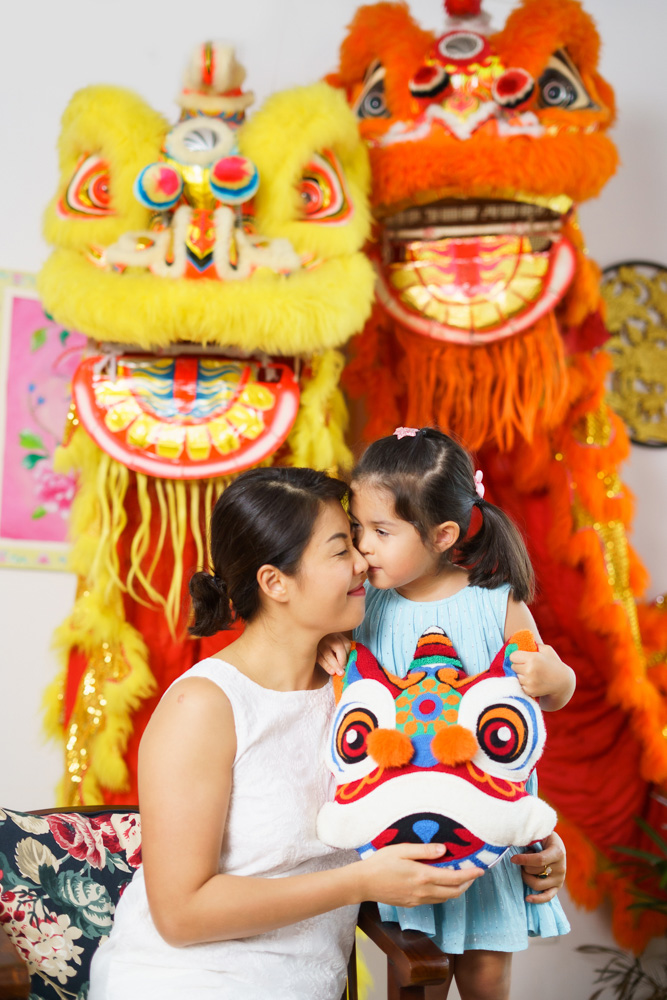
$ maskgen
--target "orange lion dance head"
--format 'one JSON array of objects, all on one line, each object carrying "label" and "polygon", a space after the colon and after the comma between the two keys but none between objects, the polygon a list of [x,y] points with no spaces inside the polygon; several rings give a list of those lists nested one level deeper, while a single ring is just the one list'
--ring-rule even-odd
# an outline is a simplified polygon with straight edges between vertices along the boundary
[{"label": "orange lion dance head", "polygon": [[[472,449],[492,441],[503,449],[511,447],[517,433],[530,441],[539,412],[547,428],[563,418],[567,353],[596,346],[605,337],[599,317],[598,269],[587,259],[576,219],[576,204],[596,196],[617,167],[617,153],[607,131],[614,118],[614,93],[597,71],[600,42],[594,24],[576,0],[525,0],[509,17],[502,31],[490,34],[488,20],[476,0],[447,0],[448,24],[440,36],[419,28],[403,3],[380,3],[358,9],[341,50],[340,68],[329,80],[345,90],[370,150],[373,179],[373,205],[379,228],[373,254],[378,274],[379,307],[359,350],[366,386],[371,366],[394,368],[393,382],[383,381],[382,404],[371,421],[370,436],[385,432],[401,419],[415,425],[434,421],[461,435]],[[486,402],[482,412],[475,402],[481,392]]]}]

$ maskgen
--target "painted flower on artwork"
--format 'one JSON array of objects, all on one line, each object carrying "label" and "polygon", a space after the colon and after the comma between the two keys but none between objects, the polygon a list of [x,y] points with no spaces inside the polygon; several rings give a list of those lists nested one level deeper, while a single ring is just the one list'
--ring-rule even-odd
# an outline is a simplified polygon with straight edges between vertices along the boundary
[{"label": "painted flower on artwork", "polygon": [[35,491],[39,505],[45,512],[59,514],[63,519],[67,519],[76,488],[76,481],[74,476],[57,473],[45,462],[41,462],[32,469],[35,485]]}]

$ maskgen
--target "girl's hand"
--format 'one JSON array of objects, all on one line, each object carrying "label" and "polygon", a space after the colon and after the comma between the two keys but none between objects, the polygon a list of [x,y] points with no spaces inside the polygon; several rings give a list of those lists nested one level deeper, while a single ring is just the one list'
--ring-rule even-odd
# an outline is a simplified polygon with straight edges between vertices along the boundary
[{"label": "girl's hand", "polygon": [[352,641],[343,633],[334,633],[323,637],[318,645],[317,654],[317,663],[331,675],[343,676]]},{"label": "girl's hand", "polygon": [[384,847],[359,863],[359,876],[363,895],[361,900],[370,900],[403,907],[412,907],[423,904],[434,904],[458,897],[466,891],[475,879],[484,874],[482,869],[474,868],[457,871],[421,863],[442,858],[446,850],[444,845],[430,844],[401,844]]},{"label": "girl's hand", "polygon": [[[552,899],[564,884],[566,872],[566,854],[563,842],[558,833],[554,832],[543,841],[543,849],[539,852],[514,855],[511,859],[512,863],[522,866],[522,876],[524,883],[534,890],[534,894],[526,896],[526,901],[537,903],[544,903]],[[537,877],[548,868],[552,869],[546,878]]]},{"label": "girl's hand", "polygon": [[509,655],[513,668],[525,693],[531,697],[543,699],[540,706],[547,711],[555,711],[567,704],[574,693],[576,682],[574,671],[563,662],[551,646],[539,644],[537,652],[517,650]]}]

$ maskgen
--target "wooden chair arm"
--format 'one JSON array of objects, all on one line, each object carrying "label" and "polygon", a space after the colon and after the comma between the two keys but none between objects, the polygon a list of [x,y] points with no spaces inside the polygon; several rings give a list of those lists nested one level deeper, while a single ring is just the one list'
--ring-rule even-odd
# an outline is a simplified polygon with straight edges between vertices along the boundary
[{"label": "wooden chair arm", "polygon": [[450,960],[431,940],[428,936],[420,932],[408,930],[402,931],[397,923],[382,923],[376,903],[365,902],[360,908],[358,926],[387,957],[398,985],[402,987],[436,985],[449,986],[453,972]]},{"label": "wooden chair arm", "polygon": [[10,939],[2,927],[0,927],[0,1000],[27,1000],[30,993],[30,979],[27,966],[18,953]]}]

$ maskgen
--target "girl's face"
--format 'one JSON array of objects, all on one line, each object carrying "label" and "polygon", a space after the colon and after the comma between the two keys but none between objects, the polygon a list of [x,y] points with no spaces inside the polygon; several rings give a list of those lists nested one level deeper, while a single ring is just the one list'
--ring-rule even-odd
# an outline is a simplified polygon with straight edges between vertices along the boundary
[{"label": "girl's face", "polygon": [[365,605],[364,582],[368,565],[365,559],[353,544],[350,522],[340,503],[332,501],[324,504],[315,524],[311,538],[303,554],[296,575],[288,580],[291,610],[297,622],[315,630],[322,636],[331,632],[351,630],[360,624],[364,617]]},{"label": "girl's face", "polygon": [[350,509],[355,546],[368,562],[368,578],[372,585],[379,589],[396,589],[432,576],[437,573],[439,562],[439,553],[425,545],[416,528],[411,524],[397,517],[392,494],[369,481],[352,482]]}]

